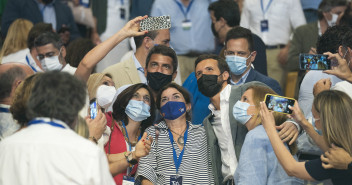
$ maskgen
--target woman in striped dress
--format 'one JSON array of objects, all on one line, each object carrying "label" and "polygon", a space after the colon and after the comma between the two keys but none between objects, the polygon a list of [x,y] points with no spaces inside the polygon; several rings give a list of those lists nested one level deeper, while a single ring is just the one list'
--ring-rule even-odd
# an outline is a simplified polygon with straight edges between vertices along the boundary
[{"label": "woman in striped dress", "polygon": [[190,121],[191,102],[189,93],[183,88],[176,84],[172,83],[160,89],[157,99],[156,104],[164,119],[157,125],[147,128],[146,132],[153,137],[153,142],[149,155],[140,159],[136,179],[136,184],[210,184],[214,184],[213,176],[211,172],[211,163],[207,153],[207,145],[205,131],[202,125],[193,125]]}]

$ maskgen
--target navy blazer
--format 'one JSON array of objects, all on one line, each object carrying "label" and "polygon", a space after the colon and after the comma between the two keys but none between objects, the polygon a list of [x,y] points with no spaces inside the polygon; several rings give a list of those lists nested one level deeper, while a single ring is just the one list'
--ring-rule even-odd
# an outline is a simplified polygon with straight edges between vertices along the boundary
[{"label": "navy blazer", "polygon": [[[2,16],[1,29],[2,35],[4,38],[7,34],[9,26],[17,19],[20,18],[26,19],[30,21],[34,24],[41,22],[43,22],[43,17],[35,0],[8,0]],[[75,22],[70,8],[59,0],[55,0],[53,5],[54,5],[56,15],[56,19],[57,25],[56,24],[57,31],[64,25],[70,28],[71,40],[72,40],[81,36],[78,30],[77,26]]]},{"label": "navy blazer", "polygon": [[251,69],[246,79],[245,83],[251,82],[253,81],[257,81],[261,82],[265,84],[275,91],[278,94],[283,96],[281,88],[278,82],[275,80],[271,78],[260,73],[254,69]]}]

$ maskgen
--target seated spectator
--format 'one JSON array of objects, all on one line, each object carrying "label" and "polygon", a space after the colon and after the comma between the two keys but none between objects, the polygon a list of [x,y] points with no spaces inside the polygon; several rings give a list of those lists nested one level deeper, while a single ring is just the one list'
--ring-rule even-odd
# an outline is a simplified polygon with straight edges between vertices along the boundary
[{"label": "seated spectator", "polygon": [[[246,90],[239,101],[235,105],[233,111],[233,115],[236,120],[247,127],[249,131],[246,136],[243,144],[237,169],[234,177],[236,185],[245,185],[254,184],[258,185],[263,184],[303,184],[303,181],[288,176],[278,161],[273,150],[268,137],[261,123],[261,120],[259,116],[260,106],[260,102],[264,99],[266,94],[277,94],[274,91],[267,87],[251,85]],[[274,115],[276,126],[278,126],[286,120],[285,114],[275,113],[272,115]],[[285,149],[290,151],[292,155],[296,153],[297,147],[295,142],[285,142]]]},{"label": "seated spectator", "polygon": [[27,42],[28,34],[31,29],[34,25],[29,21],[25,19],[17,19],[10,25],[9,29],[9,33],[6,37],[0,53],[0,58],[1,62],[0,63],[17,62],[25,58],[26,54],[28,51],[27,46]]},{"label": "seated spectator", "polygon": [[190,121],[191,107],[190,94],[183,88],[175,83],[171,83],[161,88],[157,96],[156,104],[164,119],[158,125],[147,128],[146,132],[153,137],[154,142],[151,148],[150,154],[140,159],[139,165],[136,177],[136,184],[173,184],[177,183],[182,184],[214,184],[213,174],[212,176],[210,161],[208,154],[206,137],[204,127],[200,125],[193,125]]},{"label": "seated spectator", "polygon": [[[289,109],[293,110],[292,117],[296,120],[313,139],[317,145],[325,151],[333,144],[339,146],[345,150],[351,155],[352,151],[351,145],[352,141],[352,119],[351,115],[352,109],[352,100],[348,95],[340,91],[333,90],[329,91],[323,91],[315,97],[312,108],[313,117],[314,117],[317,129],[322,131],[322,137],[318,134],[310,123],[306,120],[299,107],[297,102]],[[280,163],[283,167],[288,175],[311,181],[318,180],[331,179],[334,185],[350,184],[352,181],[352,177],[348,170],[328,169],[324,169],[322,161],[320,158],[313,160],[302,162],[297,162],[285,148],[275,128],[275,121],[273,115],[268,110],[265,103],[261,102],[261,113],[262,123],[268,135],[275,153]]]},{"label": "seated spectator", "polygon": [[9,63],[5,64],[1,64],[0,67],[0,141],[6,137],[11,135],[19,129],[20,125],[17,124],[9,110],[15,97],[15,92],[17,88],[26,77],[33,74],[33,71],[26,65],[18,63]]},{"label": "seated spectator", "polygon": [[34,43],[38,54],[38,58],[41,63],[42,67],[45,72],[50,71],[57,70],[70,73],[70,74],[74,75],[76,69],[66,62],[65,57],[67,52],[65,47],[59,36],[55,33],[51,32],[45,32],[47,33],[43,33],[36,38]]},{"label": "seated spectator", "polygon": [[107,112],[106,117],[108,122],[107,125],[111,130],[111,134],[108,142],[105,146],[105,151],[108,155],[110,166],[110,170],[114,177],[115,183],[119,185],[123,183],[123,179],[133,177],[137,169],[138,160],[142,157],[148,155],[150,148],[150,144],[152,140],[146,142],[148,146],[143,145],[146,139],[147,134],[144,133],[147,127],[151,126],[154,116],[155,103],[150,89],[146,84],[139,83],[129,87],[120,93],[113,105],[113,112]]},{"label": "seated spectator", "polygon": [[83,107],[86,95],[85,85],[73,76],[62,72],[55,71],[45,73],[38,77],[35,83],[30,96],[28,100],[26,112],[27,119],[31,121],[26,124],[26,127],[9,137],[4,139],[0,144],[0,159],[1,165],[0,170],[1,180],[0,184],[97,184],[114,184],[113,180],[109,171],[107,160],[105,154],[95,145],[91,142],[79,136],[71,130],[75,125],[79,110]]}]

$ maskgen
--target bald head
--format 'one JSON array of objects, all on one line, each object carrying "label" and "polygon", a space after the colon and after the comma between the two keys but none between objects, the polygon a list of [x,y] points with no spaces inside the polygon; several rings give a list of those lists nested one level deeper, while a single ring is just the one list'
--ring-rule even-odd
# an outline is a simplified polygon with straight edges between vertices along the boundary
[{"label": "bald head", "polygon": [[24,64],[16,63],[8,63],[4,64],[0,64],[0,103],[5,104],[11,105],[15,90],[20,83],[28,76],[34,74],[34,73],[30,67]]}]

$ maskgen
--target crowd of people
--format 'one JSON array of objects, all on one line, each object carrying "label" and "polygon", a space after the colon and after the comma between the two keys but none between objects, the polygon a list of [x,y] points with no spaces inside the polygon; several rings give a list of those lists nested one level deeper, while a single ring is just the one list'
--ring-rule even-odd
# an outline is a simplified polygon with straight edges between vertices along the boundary
[{"label": "crowd of people", "polygon": [[[0,54],[0,185],[27,184],[121,184],[170,184],[175,185],[190,184],[241,185],[264,184],[273,185],[288,184],[352,185],[352,12],[352,3],[346,0],[122,0],[7,0],[5,8],[0,7],[2,44]],[[171,29],[141,30],[140,23],[146,19],[170,14]],[[300,69],[308,61],[300,61],[300,54],[329,59],[331,65],[309,71]],[[266,105],[264,101],[267,94],[291,97],[294,106],[276,100],[278,108],[287,107],[291,111],[277,111],[273,104]]]}]

